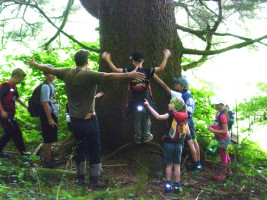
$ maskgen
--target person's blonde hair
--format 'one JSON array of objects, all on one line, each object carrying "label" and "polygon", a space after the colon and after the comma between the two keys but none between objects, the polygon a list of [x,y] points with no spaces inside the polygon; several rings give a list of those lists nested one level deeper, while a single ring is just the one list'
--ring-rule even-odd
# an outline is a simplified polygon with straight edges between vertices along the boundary
[{"label": "person's blonde hair", "polygon": [[12,77],[16,76],[21,77],[25,77],[26,75],[26,74],[21,68],[17,68],[13,70],[11,76]]}]

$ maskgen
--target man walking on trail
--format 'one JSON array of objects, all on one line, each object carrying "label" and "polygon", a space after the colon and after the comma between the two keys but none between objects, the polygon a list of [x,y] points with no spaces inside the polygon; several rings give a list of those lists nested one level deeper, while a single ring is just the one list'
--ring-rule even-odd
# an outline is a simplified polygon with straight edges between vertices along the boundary
[{"label": "man walking on trail", "polygon": [[[55,88],[53,81],[55,80],[55,78],[54,74],[44,72],[45,80],[46,81],[42,84],[40,96],[41,104],[43,105],[43,109],[40,116],[40,119],[42,131],[42,136],[44,140],[43,144],[44,156],[44,167],[47,168],[54,168],[57,164],[56,160],[52,159],[52,149],[51,147],[52,143],[57,142],[57,138],[58,130],[57,126],[58,110],[58,106],[56,105],[54,100]],[[48,66],[54,68],[54,66],[48,64]]]},{"label": "man walking on trail", "polygon": [[105,184],[100,181],[101,162],[100,149],[101,151],[100,138],[100,134],[97,117],[95,111],[95,97],[97,85],[107,79],[122,79],[131,78],[139,80],[144,80],[144,74],[134,71],[127,73],[109,73],[92,71],[87,69],[88,64],[89,54],[87,50],[81,49],[75,53],[74,58],[76,66],[76,69],[66,68],[55,69],[41,64],[36,63],[34,59],[28,61],[29,64],[34,67],[45,72],[53,74],[65,82],[65,87],[67,94],[71,119],[72,131],[73,132],[76,144],[75,157],[77,172],[77,178],[78,184],[84,184],[86,175],[86,162],[85,153],[87,144],[90,151],[90,188],[96,188],[105,187]]},{"label": "man walking on trail", "polygon": [[25,147],[22,133],[16,120],[14,117],[15,115],[15,102],[19,102],[22,106],[28,110],[28,106],[23,102],[20,100],[16,85],[21,83],[23,79],[24,79],[26,75],[24,71],[19,68],[17,68],[12,71],[11,78],[8,80],[0,84],[0,115],[1,123],[3,127],[4,131],[4,135],[0,138],[0,157],[5,158],[9,158],[9,154],[7,153],[2,152],[2,151],[5,146],[9,141],[11,139],[14,141],[15,145],[19,151],[22,156],[26,155],[26,149]]}]

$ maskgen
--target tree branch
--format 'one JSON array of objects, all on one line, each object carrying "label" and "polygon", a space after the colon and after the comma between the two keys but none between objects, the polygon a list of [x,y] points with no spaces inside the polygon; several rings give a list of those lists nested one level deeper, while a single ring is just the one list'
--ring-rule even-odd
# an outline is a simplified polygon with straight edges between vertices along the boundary
[{"label": "tree branch", "polygon": [[23,2],[18,1],[14,0],[3,0],[3,2],[10,2],[20,5],[27,5],[38,10],[39,13],[54,27],[64,35],[74,42],[81,46],[82,48],[98,53],[101,51],[98,49],[92,48],[85,45],[80,42],[73,37],[62,30],[55,25],[48,16],[44,13],[42,9],[38,7],[38,5],[35,1],[35,4],[27,3],[23,1]]},{"label": "tree branch", "polygon": [[265,35],[261,37],[253,40],[251,40],[244,42],[232,45],[225,48],[224,48],[217,50],[210,50],[208,51],[204,50],[204,51],[192,49],[184,48],[183,51],[184,54],[202,55],[214,55],[226,52],[230,50],[237,49],[239,49],[246,46],[259,42],[265,39],[267,39],[267,35]]},{"label": "tree branch", "polygon": [[206,38],[202,35],[204,35],[204,31],[199,31],[191,29],[187,27],[186,27],[176,24],[176,28],[179,30],[193,34],[202,40],[206,42]]},{"label": "tree branch", "polygon": [[64,17],[61,25],[56,33],[49,41],[44,44],[45,49],[48,49],[48,47],[58,36],[63,29],[67,21],[70,10],[74,2],[74,0],[69,0],[65,11],[63,13],[63,17]]},{"label": "tree branch", "polygon": [[67,33],[62,30],[59,29],[41,9],[36,5],[30,5],[33,7],[37,9],[42,16],[43,14],[43,17],[45,17],[49,23],[57,29],[64,35],[73,41],[78,44],[85,49],[95,52],[99,53],[100,51],[99,49],[95,49],[87,46],[83,44],[71,36],[67,34]]}]

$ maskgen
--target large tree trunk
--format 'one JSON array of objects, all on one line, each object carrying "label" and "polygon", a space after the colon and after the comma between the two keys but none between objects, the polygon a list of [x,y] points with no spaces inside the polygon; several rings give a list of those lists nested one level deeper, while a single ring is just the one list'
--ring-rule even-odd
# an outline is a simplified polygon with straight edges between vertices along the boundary
[{"label": "large tree trunk", "polygon": [[[171,50],[172,54],[168,62],[164,71],[158,74],[171,88],[173,84],[172,79],[180,75],[181,53],[182,46],[175,27],[175,18],[173,0],[133,0],[129,1],[125,0],[100,0],[98,16],[100,23],[100,40],[101,52],[107,51],[111,53],[114,64],[119,68],[132,67],[132,62],[129,58],[134,51],[141,51],[145,57],[145,61],[142,67],[155,67],[160,65],[163,57],[163,51],[166,47]],[[98,115],[103,147],[110,149],[115,148],[133,140],[134,131],[133,126],[133,121],[131,117],[127,121],[125,103],[126,105],[128,80],[109,80],[100,85],[98,89],[105,92],[103,99],[97,100],[96,109]],[[160,114],[167,112],[167,106],[169,98],[164,90],[152,79],[151,84],[153,96],[157,109]],[[154,141],[159,141],[164,133],[166,126],[166,122],[160,122],[151,117],[152,121],[151,131],[154,136]],[[100,71],[111,72],[105,61],[100,60]]]}]

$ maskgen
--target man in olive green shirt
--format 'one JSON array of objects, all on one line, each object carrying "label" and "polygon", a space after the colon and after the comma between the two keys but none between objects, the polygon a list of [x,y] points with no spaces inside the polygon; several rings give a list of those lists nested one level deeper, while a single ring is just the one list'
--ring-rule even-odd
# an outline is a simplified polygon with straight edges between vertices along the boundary
[{"label": "man in olive green shirt", "polygon": [[92,71],[87,69],[89,54],[87,50],[81,49],[76,52],[74,56],[76,67],[75,69],[67,68],[51,68],[45,65],[36,63],[34,59],[29,60],[28,64],[44,72],[52,73],[60,79],[64,81],[68,99],[69,109],[69,113],[71,117],[71,123],[76,145],[75,156],[74,158],[76,162],[77,170],[77,180],[78,184],[85,184],[86,168],[86,156],[85,158],[86,147],[88,147],[90,151],[90,188],[99,187],[104,187],[105,185],[99,179],[101,168],[101,159],[100,152],[101,148],[100,141],[100,134],[97,117],[95,113],[95,98],[97,87],[97,85],[107,79],[123,79],[130,78],[139,80],[143,80],[145,76],[141,73],[135,71],[128,73],[109,73]]}]

